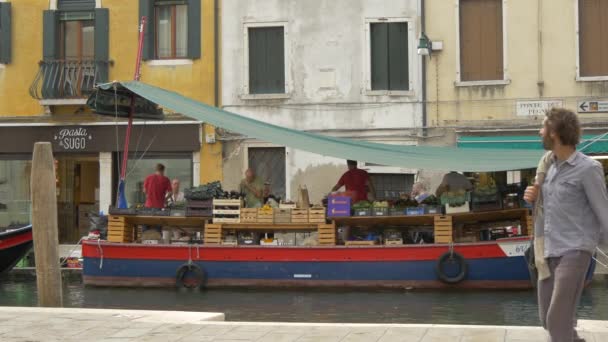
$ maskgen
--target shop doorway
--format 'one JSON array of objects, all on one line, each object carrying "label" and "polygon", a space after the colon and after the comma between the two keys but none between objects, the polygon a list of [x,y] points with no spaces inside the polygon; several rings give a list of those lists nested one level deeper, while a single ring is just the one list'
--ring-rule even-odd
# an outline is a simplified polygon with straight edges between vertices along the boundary
[{"label": "shop doorway", "polygon": [[79,242],[80,238],[87,235],[89,230],[89,214],[99,210],[99,157],[87,155],[56,155],[56,173],[59,240],[60,244],[70,244]]}]

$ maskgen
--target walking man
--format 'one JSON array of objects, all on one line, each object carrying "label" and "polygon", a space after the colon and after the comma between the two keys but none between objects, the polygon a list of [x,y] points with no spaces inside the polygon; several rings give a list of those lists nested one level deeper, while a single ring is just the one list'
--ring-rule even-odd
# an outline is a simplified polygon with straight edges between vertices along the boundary
[{"label": "walking man", "polygon": [[544,247],[537,253],[536,258],[544,258],[549,272],[538,280],[538,297],[540,318],[543,326],[549,333],[550,342],[563,342],[584,341],[575,332],[576,313],[593,253],[598,245],[602,231],[608,232],[608,199],[601,164],[575,149],[580,140],[581,129],[577,114],[565,109],[554,108],[548,111],[540,132],[544,148],[552,152],[546,159],[546,177],[537,177],[537,183],[526,189],[524,199],[531,204],[539,199],[541,207],[535,222],[535,230],[543,235]]}]

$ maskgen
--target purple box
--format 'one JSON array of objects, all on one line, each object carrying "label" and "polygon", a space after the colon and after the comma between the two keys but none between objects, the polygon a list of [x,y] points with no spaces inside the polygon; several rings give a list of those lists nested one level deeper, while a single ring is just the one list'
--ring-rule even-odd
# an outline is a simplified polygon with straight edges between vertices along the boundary
[{"label": "purple box", "polygon": [[351,216],[351,198],[344,196],[333,196],[328,198],[328,217],[340,217]]}]

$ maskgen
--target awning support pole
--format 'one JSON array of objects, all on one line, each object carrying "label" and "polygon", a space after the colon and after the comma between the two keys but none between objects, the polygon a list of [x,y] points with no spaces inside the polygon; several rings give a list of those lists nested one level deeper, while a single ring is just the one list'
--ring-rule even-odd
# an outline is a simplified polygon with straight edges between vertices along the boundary
[{"label": "awning support pole", "polygon": [[[124,145],[123,159],[121,171],[121,181],[125,181],[127,166],[128,158],[129,144],[131,136],[133,121],[133,117],[135,109],[135,95],[131,95],[130,110]],[[141,18],[141,22],[139,32],[139,40],[135,71],[134,78],[135,81],[139,81],[141,75],[140,71],[141,67],[141,61],[144,39],[144,32],[146,20],[145,16]]]}]

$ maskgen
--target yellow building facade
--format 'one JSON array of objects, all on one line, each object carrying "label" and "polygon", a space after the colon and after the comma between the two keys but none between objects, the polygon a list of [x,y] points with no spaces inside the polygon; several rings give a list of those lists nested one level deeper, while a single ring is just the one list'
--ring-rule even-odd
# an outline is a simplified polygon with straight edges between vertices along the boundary
[{"label": "yellow building facade", "polygon": [[601,23],[608,13],[608,3],[597,0],[541,0],[531,1],[497,0],[425,0],[425,32],[435,48],[427,60],[427,122],[429,126],[464,128],[494,126],[513,128],[523,125],[538,125],[544,109],[554,105],[563,106],[577,111],[584,122],[606,121],[608,110],[590,111],[590,102],[608,100],[608,29]]},{"label": "yellow building facade", "polygon": [[[0,214],[0,226],[28,221],[29,177],[18,177],[29,173],[32,146],[35,141],[52,141],[57,161],[58,209],[65,222],[60,222],[60,241],[73,243],[84,232],[86,211],[94,210],[107,211],[107,207],[115,202],[117,180],[122,160],[121,154],[126,124],[124,119],[95,115],[86,107],[86,99],[96,83],[133,79],[137,55],[140,18],[145,14],[147,21],[140,81],[173,91],[210,105],[218,106],[216,35],[217,3],[213,0],[0,0],[0,141],[0,179],[9,179],[0,185],[0,202],[9,208]],[[163,122],[136,121],[132,135],[127,173],[127,195],[130,206],[142,202],[141,187],[142,178],[152,172],[156,163],[166,164],[168,176],[179,180],[184,187],[222,179],[222,143],[215,140],[215,129],[174,113],[167,113]]]}]

